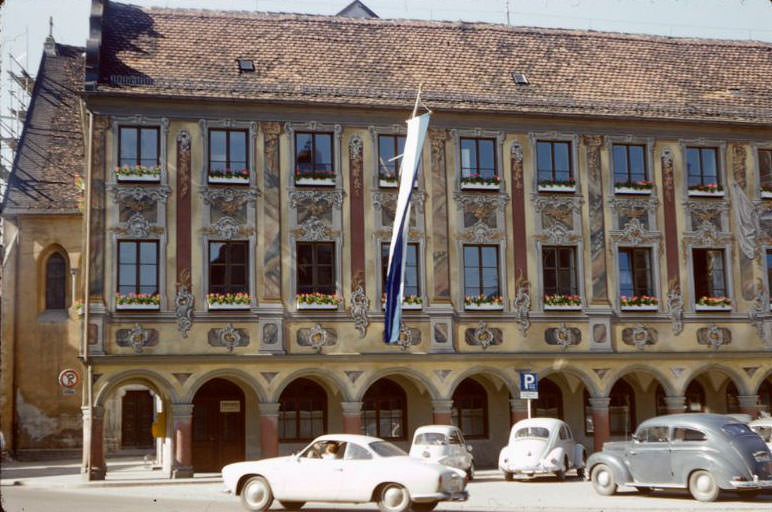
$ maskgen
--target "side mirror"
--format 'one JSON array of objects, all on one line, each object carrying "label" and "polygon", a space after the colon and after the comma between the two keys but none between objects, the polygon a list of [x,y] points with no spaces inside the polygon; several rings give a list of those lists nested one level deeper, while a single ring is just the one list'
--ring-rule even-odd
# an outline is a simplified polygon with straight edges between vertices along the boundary
[{"label": "side mirror", "polygon": [[466,446],[466,450],[471,453],[473,450],[473,446],[468,444]]}]

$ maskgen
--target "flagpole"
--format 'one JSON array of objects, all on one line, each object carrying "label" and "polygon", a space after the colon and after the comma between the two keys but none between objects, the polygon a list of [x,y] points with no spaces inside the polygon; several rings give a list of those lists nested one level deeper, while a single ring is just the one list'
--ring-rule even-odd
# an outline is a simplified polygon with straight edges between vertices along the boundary
[{"label": "flagpole", "polygon": [[417,96],[415,102],[414,107],[411,118],[415,118],[416,116],[418,107],[420,103],[420,98],[423,84],[419,83]]}]

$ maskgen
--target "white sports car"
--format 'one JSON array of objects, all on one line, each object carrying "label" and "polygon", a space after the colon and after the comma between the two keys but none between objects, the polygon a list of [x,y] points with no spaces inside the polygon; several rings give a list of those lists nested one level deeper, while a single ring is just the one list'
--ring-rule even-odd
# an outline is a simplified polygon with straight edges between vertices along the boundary
[{"label": "white sports car", "polygon": [[505,480],[512,481],[515,475],[533,476],[537,474],[553,474],[562,480],[566,472],[575,468],[578,477],[583,478],[586,458],[584,447],[575,441],[568,425],[559,419],[549,418],[533,418],[519,421],[512,427],[508,445],[501,450],[499,458],[499,469],[504,472]]},{"label": "white sports car", "polygon": [[236,463],[225,466],[222,471],[223,480],[228,491],[241,497],[242,504],[249,511],[267,511],[275,498],[286,510],[298,510],[308,501],[365,503],[376,502],[382,512],[430,511],[441,501],[464,501],[468,499],[466,489],[466,475],[462,471],[438,464],[424,463],[410,457],[397,446],[376,437],[343,434],[320,436],[297,455]]}]

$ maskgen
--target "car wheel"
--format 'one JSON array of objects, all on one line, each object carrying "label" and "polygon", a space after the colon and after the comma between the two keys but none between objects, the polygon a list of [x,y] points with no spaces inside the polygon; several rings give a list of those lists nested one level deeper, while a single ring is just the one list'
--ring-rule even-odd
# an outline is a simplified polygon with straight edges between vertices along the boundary
[{"label": "car wheel", "polygon": [[279,501],[280,505],[285,509],[287,510],[294,511],[299,510],[304,506],[305,502],[299,501]]},{"label": "car wheel", "polygon": [[474,465],[472,462],[466,472],[468,481],[472,481],[474,478]]},{"label": "car wheel", "polygon": [[704,502],[711,502],[716,500],[719,494],[720,490],[713,476],[708,471],[700,470],[692,473],[689,478],[688,487],[689,490],[694,499]]},{"label": "car wheel", "polygon": [[505,470],[504,475],[504,477],[506,481],[513,481],[514,479],[514,474],[510,472],[506,472]]},{"label": "car wheel", "polygon": [[398,484],[391,483],[384,486],[379,493],[378,502],[378,506],[381,512],[405,512],[410,509],[411,503],[409,493],[406,488]]},{"label": "car wheel", "polygon": [[413,512],[429,512],[433,511],[439,502],[434,500],[433,502],[413,503],[412,508]]},{"label": "car wheel", "polygon": [[591,476],[591,480],[594,488],[598,494],[609,496],[614,494],[616,492],[617,488],[613,472],[606,464],[598,464],[592,469]]},{"label": "car wheel", "polygon": [[564,481],[565,479],[566,472],[568,468],[568,459],[564,457],[562,469],[559,470],[554,473],[555,475],[560,481]]},{"label": "car wheel", "polygon": [[584,479],[585,475],[585,468],[583,467],[579,468],[576,468],[576,474],[579,479]]},{"label": "car wheel", "polygon": [[248,510],[254,512],[260,512],[267,511],[270,507],[273,501],[273,495],[269,483],[262,477],[257,476],[249,478],[241,490],[241,501],[243,506]]}]

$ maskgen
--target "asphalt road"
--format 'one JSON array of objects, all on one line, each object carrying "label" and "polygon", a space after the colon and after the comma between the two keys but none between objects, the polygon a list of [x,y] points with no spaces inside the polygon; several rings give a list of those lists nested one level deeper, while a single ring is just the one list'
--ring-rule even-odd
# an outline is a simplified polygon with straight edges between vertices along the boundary
[{"label": "asphalt road", "polygon": [[[772,510],[772,493],[768,493],[751,500],[741,500],[735,493],[725,492],[715,503],[700,503],[695,501],[684,491],[661,491],[645,497],[632,490],[624,490],[611,498],[597,495],[589,483],[575,479],[559,482],[553,478],[535,479],[528,481],[505,482],[498,471],[480,471],[476,480],[470,484],[470,501],[463,503],[446,503],[437,507],[436,511],[490,511],[537,512],[554,511],[590,512],[635,511],[658,512],[685,511],[753,511]],[[28,486],[1,487],[3,510],[7,512],[217,512],[242,511],[239,500],[222,492],[222,484],[207,484],[134,486],[130,487],[99,487],[64,489],[50,489]],[[365,511],[378,512],[376,504],[356,505],[334,505],[310,504],[302,509],[307,512],[337,510]],[[283,510],[278,503],[274,503],[273,510]]]}]

